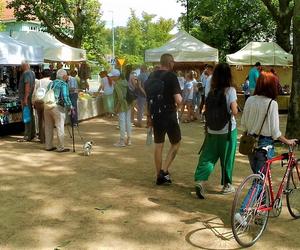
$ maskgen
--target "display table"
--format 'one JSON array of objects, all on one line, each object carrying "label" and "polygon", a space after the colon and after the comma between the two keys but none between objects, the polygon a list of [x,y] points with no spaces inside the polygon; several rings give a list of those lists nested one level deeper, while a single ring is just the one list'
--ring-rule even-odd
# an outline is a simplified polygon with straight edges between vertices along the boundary
[{"label": "display table", "polygon": [[99,96],[94,98],[88,99],[78,99],[77,106],[78,104],[78,120],[80,121],[88,119],[102,115],[104,113],[103,104],[103,100],[102,96]]},{"label": "display table", "polygon": [[13,131],[18,132],[18,133],[23,131],[24,130],[24,126],[22,122],[22,109],[17,97],[1,97],[0,102],[0,136],[11,133]]},{"label": "display table", "polygon": [[[289,95],[279,95],[276,100],[278,103],[278,107],[280,111],[286,111],[288,110],[290,97]],[[244,94],[237,94],[238,98],[238,103],[239,107],[244,108],[245,101]]]}]

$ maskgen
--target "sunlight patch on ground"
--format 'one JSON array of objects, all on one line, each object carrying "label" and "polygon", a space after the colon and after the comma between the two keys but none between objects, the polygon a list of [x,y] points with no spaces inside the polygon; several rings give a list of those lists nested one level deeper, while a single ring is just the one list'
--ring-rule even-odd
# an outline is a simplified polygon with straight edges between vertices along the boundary
[{"label": "sunlight patch on ground", "polygon": [[51,200],[53,201],[47,199],[47,202],[44,207],[40,210],[41,215],[51,219],[59,219],[64,220],[65,218],[65,213],[69,211],[71,207],[66,199],[59,199]]},{"label": "sunlight patch on ground", "polygon": [[157,224],[172,223],[174,220],[173,216],[169,213],[164,212],[160,211],[154,211],[150,213],[144,215],[143,221],[147,223],[153,224]]},{"label": "sunlight patch on ground", "polygon": [[143,206],[151,208],[158,207],[159,207],[159,204],[156,203],[152,201],[145,197],[138,197],[135,199],[135,203],[137,203]]},{"label": "sunlight patch on ground", "polygon": [[60,240],[62,236],[68,233],[68,231],[66,228],[58,227],[53,227],[39,226],[35,228],[34,228],[27,233],[31,236],[29,237],[34,237],[36,245],[38,245],[40,250],[41,249],[53,249],[57,246],[59,245]]},{"label": "sunlight patch on ground", "polygon": [[12,186],[6,185],[1,185],[0,187],[0,191],[10,191],[16,189]]}]

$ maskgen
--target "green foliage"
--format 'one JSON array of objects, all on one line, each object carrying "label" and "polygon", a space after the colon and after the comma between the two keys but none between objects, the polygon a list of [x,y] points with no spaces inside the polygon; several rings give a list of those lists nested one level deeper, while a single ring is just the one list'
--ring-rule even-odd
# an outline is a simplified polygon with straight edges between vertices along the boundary
[{"label": "green foliage", "polygon": [[[151,15],[147,13],[142,13],[142,18],[138,18],[133,10],[131,10],[131,15],[127,23],[127,27],[117,27],[115,30],[115,53],[117,57],[126,59],[125,64],[130,65],[137,66],[142,64],[144,60],[144,56],[145,50],[161,46],[171,38],[171,36],[169,33],[173,28],[175,24],[172,19],[166,19],[162,18],[155,20],[156,15]],[[108,44],[112,44],[112,34],[110,30],[107,38]]]},{"label": "green foliage", "polygon": [[9,3],[8,7],[14,8],[14,13],[17,19],[25,21],[32,19],[39,19],[47,32],[55,36],[59,40],[64,43],[79,48],[83,46],[88,52],[89,59],[95,59],[101,61],[99,58],[104,55],[106,46],[105,45],[105,39],[102,38],[101,34],[104,30],[104,25],[100,18],[101,18],[100,11],[100,4],[98,0],[40,0],[38,4],[36,0],[13,0]]},{"label": "green foliage", "polygon": [[[4,9],[5,7],[3,2],[1,0],[0,3],[0,19],[2,18]],[[5,25],[0,21],[0,32],[5,30]]]},{"label": "green foliage", "polygon": [[292,22],[293,12],[294,6],[296,1],[292,0],[261,0],[263,3],[267,8],[271,16],[276,24],[276,41],[285,51],[290,52],[291,50],[291,38]]},{"label": "green foliage", "polygon": [[[208,44],[219,49],[221,59],[224,59],[226,54],[235,52],[251,41],[260,41],[273,40],[275,25],[266,8],[260,0],[189,0],[189,20],[187,20],[186,15],[181,17],[181,25],[186,28],[188,23],[190,28],[191,34]],[[182,5],[186,6],[186,0],[177,0],[182,3]]]}]

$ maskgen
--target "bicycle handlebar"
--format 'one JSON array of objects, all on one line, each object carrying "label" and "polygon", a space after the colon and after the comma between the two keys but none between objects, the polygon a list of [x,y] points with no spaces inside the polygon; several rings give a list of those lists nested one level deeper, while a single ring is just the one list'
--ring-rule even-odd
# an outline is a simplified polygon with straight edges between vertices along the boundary
[{"label": "bicycle handlebar", "polygon": [[[269,145],[264,147],[261,147],[262,150],[265,150],[265,152],[268,152],[269,149],[272,149],[274,144],[280,143],[280,145],[285,144],[283,145],[287,145],[278,140],[274,140],[274,141],[273,145]],[[293,152],[294,151],[296,146],[299,145],[300,145],[300,139],[297,139],[296,145],[292,146],[288,145],[289,149],[289,153]],[[285,159],[288,159],[289,158],[288,154],[289,155],[288,153],[285,153],[281,155],[284,156]]]}]

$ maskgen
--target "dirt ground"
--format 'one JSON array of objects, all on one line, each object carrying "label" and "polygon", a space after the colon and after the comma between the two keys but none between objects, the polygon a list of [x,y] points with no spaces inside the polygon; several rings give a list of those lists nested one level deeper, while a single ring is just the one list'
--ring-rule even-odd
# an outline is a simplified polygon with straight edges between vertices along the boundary
[{"label": "dirt ground", "polygon": [[[124,148],[113,148],[113,144],[118,138],[117,121],[98,118],[80,123],[81,132],[86,138],[94,140],[93,154],[89,157],[82,156],[82,143],[76,133],[77,152],[60,154],[53,152],[45,152],[42,145],[37,143],[16,143],[17,136],[0,138],[0,249],[123,249],[236,249],[240,248],[233,238],[230,226],[230,213],[233,195],[224,196],[220,194],[220,168],[218,164],[210,179],[205,200],[198,200],[193,193],[193,174],[198,158],[197,154],[203,139],[203,127],[201,123],[182,124],[183,141],[178,155],[171,169],[173,184],[169,186],[156,186],[154,182],[155,176],[152,152],[154,145],[146,146],[146,129],[134,128],[132,146]],[[263,236],[251,249],[300,249],[300,240],[299,236],[300,220],[293,220],[288,212],[284,201],[283,211],[280,217],[271,219]],[[244,177],[251,172],[246,157],[237,154],[234,172],[234,187],[238,186]],[[277,183],[284,171],[278,167],[273,168],[273,179]],[[66,144],[71,147],[71,140],[66,130]],[[285,123],[286,116],[282,115],[281,121],[283,127]]]}]

